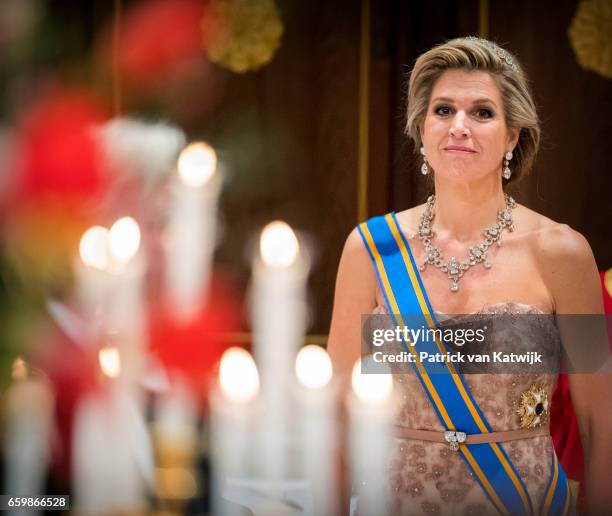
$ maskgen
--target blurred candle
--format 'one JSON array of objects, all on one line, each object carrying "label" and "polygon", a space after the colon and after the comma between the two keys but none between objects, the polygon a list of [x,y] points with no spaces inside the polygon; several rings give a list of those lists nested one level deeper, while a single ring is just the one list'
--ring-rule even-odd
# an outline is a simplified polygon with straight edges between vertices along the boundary
[{"label": "blurred candle", "polygon": [[166,234],[166,272],[165,279],[167,304],[178,319],[188,320],[197,314],[206,300],[210,278],[210,273],[216,238],[217,206],[221,183],[221,175],[217,169],[217,157],[213,148],[202,142],[189,144],[181,153],[177,163],[177,174],[173,186],[173,199]]},{"label": "blurred candle", "polygon": [[287,432],[289,402],[288,393],[295,390],[295,378],[292,373],[297,352],[303,341],[305,327],[306,305],[306,283],[308,271],[308,263],[300,249],[297,237],[289,225],[278,220],[267,225],[261,233],[259,250],[253,262],[252,309],[252,321],[254,333],[254,351],[261,378],[261,405],[268,417],[261,421],[260,435],[262,439],[259,462],[265,478],[272,481],[272,485],[284,478],[286,470]]},{"label": "blurred candle", "polygon": [[138,253],[141,238],[140,229],[136,221],[132,218],[127,216],[119,219],[112,225],[108,233],[108,245],[113,264],[119,269],[130,261]]},{"label": "blurred candle", "polygon": [[339,490],[335,463],[337,440],[337,432],[335,414],[335,395],[330,384],[332,377],[332,366],[330,358],[324,349],[315,345],[307,345],[300,350],[296,359],[296,375],[301,387],[298,392],[302,453],[302,460],[305,476],[311,483],[311,492],[313,503],[313,514],[327,516],[336,514],[336,496]]},{"label": "blurred candle", "polygon": [[107,379],[103,389],[86,394],[80,398],[75,410],[73,438],[73,473],[75,504],[79,514],[90,515],[125,513],[142,514],[147,505],[146,494],[153,489],[153,458],[151,445],[142,410],[132,392],[120,380],[124,364],[117,348],[110,346],[100,350],[98,356],[100,370]]},{"label": "blurred candle", "polygon": [[13,381],[5,393],[6,417],[4,428],[4,463],[5,492],[15,496],[28,496],[44,493],[46,473],[50,456],[50,445],[54,431],[53,420],[54,395],[50,384],[42,374],[34,375],[29,373],[27,363],[19,356],[13,363],[12,372]]},{"label": "blurred candle", "polygon": [[139,380],[144,370],[144,350],[146,342],[146,317],[144,283],[144,278],[146,271],[146,260],[141,248],[141,235],[138,223],[133,218],[125,216],[115,221],[108,232],[109,264],[108,271],[110,284],[106,310],[106,332],[111,344],[116,343],[122,362],[122,380],[131,386]]},{"label": "blurred candle", "polygon": [[144,290],[144,280],[146,261],[142,251],[140,227],[134,219],[126,216],[115,221],[109,229],[97,226],[87,231],[81,240],[80,257],[87,273],[80,279],[86,283],[80,291],[88,291],[87,283],[92,283],[92,274],[99,273],[100,297],[102,301],[99,315],[106,345],[98,353],[100,371],[108,378],[100,392],[90,393],[80,399],[75,411],[73,449],[75,492],[78,507],[83,514],[98,514],[122,511],[142,510],[146,506],[145,493],[148,485],[152,489],[153,467],[151,447],[145,424],[138,383],[144,369],[144,356],[146,333]]},{"label": "blurred candle", "polygon": [[110,255],[108,245],[108,229],[101,226],[93,226],[84,232],[79,242],[79,255],[74,264],[74,272],[76,280],[77,297],[88,322],[98,327],[103,325],[104,311],[109,285],[108,268],[110,264]]},{"label": "blurred candle", "polygon": [[350,420],[350,451],[353,486],[358,496],[358,514],[388,514],[389,491],[389,467],[393,410],[392,399],[392,374],[387,368],[382,373],[380,364],[374,364],[370,356],[363,360],[363,370],[376,372],[362,373],[362,361],[358,360],[355,364],[352,373],[352,391],[349,395],[348,404]]},{"label": "blurred candle", "polygon": [[247,439],[252,432],[254,402],[259,390],[259,375],[253,359],[247,351],[241,348],[233,347],[225,351],[220,362],[218,387],[211,393],[212,420],[211,425],[211,445],[213,476],[213,514],[225,516],[234,513],[230,505],[222,501],[228,475],[237,478],[246,476],[247,456]]},{"label": "blurred candle", "polygon": [[116,347],[106,347],[99,350],[98,357],[100,368],[104,375],[110,378],[117,378],[121,372],[121,368],[119,352]]},{"label": "blurred candle", "polygon": [[94,269],[101,270],[105,270],[109,264],[108,239],[108,230],[101,226],[93,226],[84,233],[80,241],[79,249],[81,258],[84,264]]}]

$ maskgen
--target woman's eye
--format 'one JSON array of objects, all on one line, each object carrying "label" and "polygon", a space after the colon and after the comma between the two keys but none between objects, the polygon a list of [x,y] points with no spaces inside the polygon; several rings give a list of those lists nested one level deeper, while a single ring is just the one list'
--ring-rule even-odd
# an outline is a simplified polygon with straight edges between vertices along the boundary
[{"label": "woman's eye", "polygon": [[[474,111],[477,118],[481,118],[485,119],[492,118],[493,114],[491,110],[485,108],[481,108]],[[449,106],[439,106],[434,109],[434,113],[440,116],[447,116],[452,114],[452,108]]]},{"label": "woman's eye", "polygon": [[436,114],[444,116],[450,114],[450,108],[447,106],[438,106],[434,111]]},{"label": "woman's eye", "polygon": [[480,118],[490,118],[492,117],[492,113],[490,110],[486,109],[478,109],[476,112],[477,116]]}]

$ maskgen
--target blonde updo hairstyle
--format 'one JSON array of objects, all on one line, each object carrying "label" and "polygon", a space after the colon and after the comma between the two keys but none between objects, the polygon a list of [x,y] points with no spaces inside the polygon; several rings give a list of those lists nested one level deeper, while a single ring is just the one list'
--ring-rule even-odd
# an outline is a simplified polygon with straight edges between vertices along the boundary
[{"label": "blonde updo hairstyle", "polygon": [[418,58],[411,73],[408,88],[406,133],[414,142],[417,153],[422,145],[420,129],[426,116],[432,90],[436,82],[445,71],[451,69],[488,72],[497,84],[501,93],[506,125],[520,128],[519,138],[510,163],[512,174],[510,180],[503,179],[504,184],[516,182],[530,172],[539,146],[540,136],[540,125],[535,106],[526,77],[516,58],[502,47],[491,41],[473,37],[465,37],[450,40],[427,51]]}]

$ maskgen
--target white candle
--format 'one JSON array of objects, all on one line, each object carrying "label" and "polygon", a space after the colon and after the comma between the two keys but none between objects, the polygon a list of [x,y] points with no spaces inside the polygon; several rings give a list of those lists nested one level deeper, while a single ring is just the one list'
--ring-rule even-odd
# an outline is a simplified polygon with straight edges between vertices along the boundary
[{"label": "white candle", "polygon": [[227,488],[227,477],[244,478],[247,472],[248,437],[252,432],[254,402],[259,389],[259,378],[256,366],[250,354],[242,348],[232,347],[225,351],[222,357],[219,370],[219,384],[217,389],[210,394],[212,415],[211,430],[213,485],[213,514],[224,516],[236,513],[232,505],[223,500],[223,495]]},{"label": "white candle", "polygon": [[146,492],[153,490],[153,461],[152,450],[142,410],[132,392],[116,380],[121,376],[122,364],[119,349],[108,347],[99,351],[100,370],[109,378],[104,390],[92,393],[81,399],[75,412],[73,443],[73,462],[75,493],[75,504],[80,514],[93,515],[133,511],[138,514],[146,509]]},{"label": "white candle", "polygon": [[261,233],[260,248],[253,265],[252,312],[255,357],[261,376],[261,403],[267,417],[259,422],[261,441],[259,462],[264,477],[271,481],[271,485],[284,479],[286,471],[287,431],[289,400],[287,394],[295,389],[295,379],[291,373],[297,352],[303,341],[306,311],[306,282],[308,271],[308,263],[300,249],[297,238],[291,228],[284,222],[276,221],[267,225]]},{"label": "white candle", "polygon": [[167,305],[177,318],[187,321],[199,312],[206,300],[210,278],[210,273],[216,238],[216,223],[218,198],[222,179],[217,167],[217,157],[215,151],[207,143],[200,142],[190,144],[180,154],[177,165],[177,173],[172,188],[173,200],[166,233],[166,269],[165,280]]},{"label": "white candle", "polygon": [[140,249],[140,229],[136,221],[130,217],[122,217],[111,226],[110,230],[101,226],[95,226],[87,230],[81,238],[79,249],[79,259],[74,266],[77,279],[77,293],[87,319],[94,325],[95,333],[104,334],[106,339],[116,341],[123,361],[124,373],[122,377],[127,383],[134,384],[142,374],[144,366],[144,346],[146,338],[146,318],[144,294],[144,278],[146,270],[146,261]]},{"label": "white candle", "polygon": [[134,386],[140,379],[145,368],[146,321],[144,278],[146,271],[146,261],[140,246],[140,229],[136,221],[130,217],[122,217],[113,223],[108,233],[109,261],[108,273],[110,285],[106,308],[106,327],[107,337],[111,344],[116,343],[121,357],[122,367],[121,379],[127,385]]},{"label": "white candle", "polygon": [[153,489],[153,459],[137,383],[143,372],[146,329],[143,283],[146,266],[145,258],[140,250],[140,229],[136,221],[130,217],[119,218],[108,230],[98,225],[83,234],[80,247],[79,292],[89,315],[94,308],[106,340],[106,346],[99,350],[98,358],[101,371],[108,378],[104,391],[84,396],[76,410],[74,424],[73,454],[76,503],[83,514],[98,514],[124,510],[142,510],[146,505],[145,497],[146,485]]},{"label": "white candle", "polygon": [[388,514],[389,490],[389,463],[392,437],[391,430],[393,410],[392,399],[392,375],[381,373],[380,363],[373,366],[371,357],[365,357],[363,365],[365,371],[370,366],[378,373],[362,374],[362,360],[357,360],[352,373],[352,391],[349,395],[348,405],[350,418],[350,445],[351,467],[353,485],[358,497],[358,514]]},{"label": "white candle", "polygon": [[336,464],[334,459],[337,455],[337,431],[335,413],[335,393],[330,383],[332,376],[332,366],[330,358],[323,348],[313,345],[307,345],[299,351],[296,361],[296,375],[301,387],[298,393],[300,421],[300,437],[302,445],[302,462],[305,478],[311,482],[311,492],[313,504],[313,514],[323,516],[331,516],[337,513],[337,495],[339,491]]},{"label": "white candle", "polygon": [[105,321],[104,311],[109,290],[109,279],[107,270],[110,264],[110,254],[108,246],[108,229],[101,226],[93,226],[83,233],[79,245],[79,256],[75,259],[73,268],[76,280],[76,286],[77,298],[81,306],[85,319],[94,329],[93,334],[101,331]]},{"label": "white candle", "polygon": [[54,398],[51,386],[43,375],[32,376],[27,369],[27,364],[19,356],[13,364],[13,381],[7,390],[5,397],[6,405],[6,417],[4,437],[5,471],[5,491],[14,496],[30,496],[34,494],[44,494],[44,481],[50,454],[50,444],[53,431],[53,412]]},{"label": "white candle", "polygon": [[121,364],[119,350],[113,346],[108,346],[100,349],[98,353],[98,359],[101,371],[110,378],[118,378],[121,372]]}]

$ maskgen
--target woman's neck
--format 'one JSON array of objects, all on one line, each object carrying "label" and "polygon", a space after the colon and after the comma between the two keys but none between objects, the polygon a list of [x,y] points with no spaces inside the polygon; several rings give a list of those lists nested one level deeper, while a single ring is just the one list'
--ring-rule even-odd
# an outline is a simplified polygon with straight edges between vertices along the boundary
[{"label": "woman's neck", "polygon": [[433,228],[440,239],[462,243],[474,242],[480,240],[484,229],[497,223],[497,212],[505,207],[505,199],[500,181],[482,181],[465,184],[452,183],[444,180],[440,181],[436,179],[435,184],[436,192],[435,209],[435,218],[433,222]]}]

